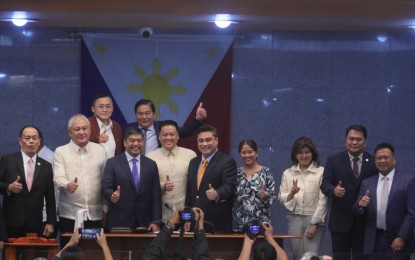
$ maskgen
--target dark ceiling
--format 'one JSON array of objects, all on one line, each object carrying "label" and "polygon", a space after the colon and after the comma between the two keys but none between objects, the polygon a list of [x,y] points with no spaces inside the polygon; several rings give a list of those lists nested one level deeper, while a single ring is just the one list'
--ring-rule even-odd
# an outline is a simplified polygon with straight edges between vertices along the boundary
[{"label": "dark ceiling", "polygon": [[[38,21],[31,26],[43,27],[111,28],[139,28],[145,26],[150,26],[156,29],[179,30],[188,29],[203,30],[216,28],[211,22],[217,13],[226,13],[231,15],[232,19],[239,22],[231,25],[233,30],[241,31],[246,30],[311,30],[334,31],[344,30],[373,31],[388,31],[401,30],[412,24],[415,24],[415,0],[321,0],[258,0],[254,1],[234,0],[196,0],[190,1],[154,0],[24,0],[3,0],[0,4],[0,19],[12,18],[14,11],[27,11],[27,17]],[[2,21],[3,25],[8,23]]]}]

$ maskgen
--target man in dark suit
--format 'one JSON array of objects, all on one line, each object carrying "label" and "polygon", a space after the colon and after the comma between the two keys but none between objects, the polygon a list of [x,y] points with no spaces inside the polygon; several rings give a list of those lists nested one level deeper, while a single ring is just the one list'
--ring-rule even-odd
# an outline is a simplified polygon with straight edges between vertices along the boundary
[{"label": "man in dark suit", "polygon": [[186,196],[185,203],[186,206],[201,208],[205,213],[205,220],[213,224],[214,228],[217,233],[225,233],[232,232],[232,208],[234,195],[237,182],[237,169],[235,160],[230,156],[225,154],[218,150],[218,140],[216,128],[208,125],[204,125],[197,130],[197,140],[198,148],[202,155],[198,156],[191,160],[189,164]]},{"label": "man in dark suit", "polygon": [[[126,128],[133,126],[133,127],[137,127],[145,131],[145,149],[144,154],[152,151],[162,147],[162,146],[158,139],[160,125],[161,121],[155,121],[156,117],[156,112],[154,103],[150,100],[144,99],[140,99],[135,105],[135,114],[137,122],[132,123],[128,124]],[[197,109],[196,113],[196,117],[186,126],[179,128],[179,137],[182,138],[190,136],[203,124],[203,120],[207,117],[207,111],[202,107],[202,103],[200,103]]]},{"label": "man in dark suit", "polygon": [[[53,227],[56,222],[56,214],[55,199],[52,168],[50,163],[37,156],[37,152],[40,144],[39,130],[34,126],[28,125],[21,128],[19,142],[21,148],[20,152],[3,156],[0,162],[0,192],[4,195],[3,210],[8,236],[10,238],[26,236],[26,233],[36,233],[47,237],[53,234],[54,229]],[[42,223],[44,200],[46,203],[47,223],[42,231]]]},{"label": "man in dark suit", "polygon": [[373,156],[364,151],[367,141],[367,129],[362,125],[351,125],[346,130],[346,151],[328,157],[323,174],[321,189],[324,194],[331,199],[331,206],[328,226],[331,234],[333,258],[337,260],[345,259],[350,260],[352,255],[354,260],[362,258],[363,242],[364,218],[353,214],[352,207],[357,198],[360,186],[362,180],[377,174]]},{"label": "man in dark suit", "polygon": [[363,181],[361,187],[359,196],[354,206],[355,212],[362,215],[367,219],[366,224],[364,240],[364,253],[369,255],[369,259],[409,259],[409,254],[415,251],[415,243],[413,231],[415,223],[415,177],[407,175],[399,174],[395,169],[396,158],[394,149],[392,145],[388,143],[381,143],[375,149],[375,161],[379,174],[371,177]]},{"label": "man in dark suit", "polygon": [[108,160],[105,167],[102,181],[104,196],[106,200],[110,201],[110,205],[106,228],[109,230],[114,227],[148,227],[154,231],[160,230],[158,226],[152,223],[161,220],[161,194],[158,169],[156,163],[152,160],[140,154],[143,143],[143,134],[139,128],[130,127],[125,130],[124,135],[124,144],[126,151],[119,155]]},{"label": "man in dark suit", "polygon": [[121,127],[118,122],[111,119],[112,114],[113,110],[113,102],[111,97],[107,94],[99,94],[94,97],[91,109],[94,115],[88,118],[90,124],[91,130],[90,141],[96,143],[101,144],[105,148],[108,158],[111,158],[121,153],[122,151],[122,132]]}]

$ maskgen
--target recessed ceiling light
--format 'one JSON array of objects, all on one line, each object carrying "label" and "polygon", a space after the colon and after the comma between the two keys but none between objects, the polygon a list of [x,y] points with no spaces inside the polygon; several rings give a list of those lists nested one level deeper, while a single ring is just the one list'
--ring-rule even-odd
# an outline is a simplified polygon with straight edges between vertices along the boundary
[{"label": "recessed ceiling light", "polygon": [[17,18],[4,18],[6,19],[1,19],[1,21],[8,22],[12,22],[15,26],[19,26],[20,27],[26,25],[26,24],[31,22],[35,22],[38,21],[33,19]]},{"label": "recessed ceiling light", "polygon": [[228,14],[218,14],[214,17],[216,18],[212,21],[210,21],[215,23],[217,27],[222,28],[226,28],[230,26],[230,24],[235,23],[237,22],[232,20],[231,21],[231,16]]}]

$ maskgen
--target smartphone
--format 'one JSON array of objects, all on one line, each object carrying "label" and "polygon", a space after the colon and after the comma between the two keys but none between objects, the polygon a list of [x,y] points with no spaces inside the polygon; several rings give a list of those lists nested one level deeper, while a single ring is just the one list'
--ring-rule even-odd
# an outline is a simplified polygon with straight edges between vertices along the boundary
[{"label": "smartphone", "polygon": [[80,229],[81,239],[96,239],[96,234],[100,234],[101,230],[100,228],[82,228]]}]

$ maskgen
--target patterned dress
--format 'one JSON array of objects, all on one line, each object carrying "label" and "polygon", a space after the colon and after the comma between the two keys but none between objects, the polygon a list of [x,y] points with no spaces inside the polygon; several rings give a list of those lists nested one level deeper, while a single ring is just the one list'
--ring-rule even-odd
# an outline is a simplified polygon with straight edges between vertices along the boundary
[{"label": "patterned dress", "polygon": [[[270,211],[271,205],[276,196],[274,190],[275,185],[274,180],[269,168],[263,167],[257,172],[253,174],[249,181],[246,176],[241,167],[237,170],[237,181],[238,181],[235,200],[233,208],[233,230],[239,232],[243,230],[243,225],[247,222],[253,220],[258,220],[261,222],[271,222],[271,215]],[[265,199],[261,199],[258,193],[262,186],[265,191],[270,195]]]}]

